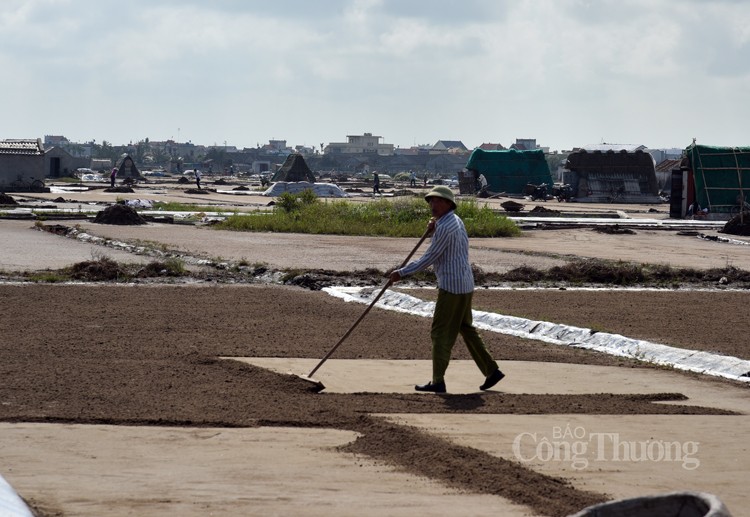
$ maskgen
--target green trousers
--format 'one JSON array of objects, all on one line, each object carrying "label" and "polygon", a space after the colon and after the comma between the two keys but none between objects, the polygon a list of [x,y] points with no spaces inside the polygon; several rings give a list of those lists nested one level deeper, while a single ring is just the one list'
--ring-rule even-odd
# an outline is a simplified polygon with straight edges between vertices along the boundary
[{"label": "green trousers", "polygon": [[472,312],[472,299],[473,293],[463,294],[455,294],[439,289],[431,330],[433,369],[433,383],[444,381],[444,376],[451,358],[452,349],[459,334],[461,335],[473,359],[485,377],[492,373],[499,367],[488,351],[481,337],[473,325]]}]

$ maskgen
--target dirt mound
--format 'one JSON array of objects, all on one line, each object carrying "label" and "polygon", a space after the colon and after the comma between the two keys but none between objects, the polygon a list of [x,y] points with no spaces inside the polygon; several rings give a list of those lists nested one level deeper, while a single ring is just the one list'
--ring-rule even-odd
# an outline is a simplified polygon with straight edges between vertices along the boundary
[{"label": "dirt mound", "polygon": [[4,193],[0,193],[0,205],[17,205],[17,203],[14,198]]},{"label": "dirt mound", "polygon": [[501,207],[505,209],[506,211],[511,212],[519,212],[525,208],[523,204],[511,200],[501,203]]},{"label": "dirt mound", "polygon": [[392,194],[394,197],[407,196],[416,196],[418,195],[414,192],[410,190],[406,189],[402,189],[398,190],[394,190]]},{"label": "dirt mound", "polygon": [[478,192],[476,193],[476,197],[479,198],[494,198],[500,196],[502,196],[506,194],[506,192],[500,192],[500,193],[489,190],[487,188],[483,188]]},{"label": "dirt mound", "polygon": [[118,225],[138,225],[147,224],[145,220],[139,215],[135,209],[126,205],[118,203],[105,209],[102,211],[98,212],[94,220],[94,223]]},{"label": "dirt mound", "polygon": [[617,223],[613,225],[607,225],[597,226],[593,228],[593,231],[600,233],[609,234],[622,234],[635,235],[636,233],[634,230],[627,228],[620,227]]},{"label": "dirt mound", "polygon": [[129,186],[115,186],[117,187],[108,188],[104,189],[104,192],[117,193],[134,193],[133,189]]},{"label": "dirt mound", "polygon": [[529,212],[537,214],[539,213],[550,214],[560,214],[560,211],[547,208],[539,205],[537,205]]},{"label": "dirt mound", "polygon": [[228,183],[225,179],[221,178],[220,178],[212,182],[216,185],[227,185]]},{"label": "dirt mound", "polygon": [[41,230],[58,235],[62,235],[63,236],[67,235],[70,230],[70,227],[58,224],[52,225],[45,225],[41,226]]},{"label": "dirt mound", "polygon": [[54,199],[53,202],[58,203],[64,203],[65,201],[66,200],[62,197],[58,197]]},{"label": "dirt mound", "polygon": [[181,176],[177,181],[177,183],[184,184],[189,183],[190,181],[189,179],[184,176]]},{"label": "dirt mound", "polygon": [[70,274],[72,279],[90,282],[118,280],[127,276],[127,272],[116,262],[109,258],[105,257],[98,260],[87,261],[74,264],[70,268]]},{"label": "dirt mound", "polygon": [[206,194],[212,192],[216,192],[216,190],[214,189],[203,189],[192,188],[185,190],[184,193],[189,194]]},{"label": "dirt mound", "polygon": [[727,222],[721,231],[721,233],[742,236],[750,236],[750,212],[745,211],[743,214],[739,214],[735,216]]},{"label": "dirt mound", "polygon": [[234,191],[249,191],[250,189],[248,187],[244,186],[239,186],[232,189]]},{"label": "dirt mound", "polygon": [[303,272],[289,272],[282,281],[286,284],[302,287],[315,291],[336,285],[355,286],[363,287],[368,286],[377,285],[382,282],[383,274],[375,269],[369,268],[369,269],[354,271],[350,273],[345,273],[327,270],[314,270]]}]

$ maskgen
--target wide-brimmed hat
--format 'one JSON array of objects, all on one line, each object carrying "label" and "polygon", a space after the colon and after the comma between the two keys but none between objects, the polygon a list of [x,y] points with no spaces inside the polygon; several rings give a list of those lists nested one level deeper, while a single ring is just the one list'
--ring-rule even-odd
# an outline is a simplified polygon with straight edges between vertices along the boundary
[{"label": "wide-brimmed hat", "polygon": [[430,197],[439,197],[448,200],[452,205],[453,209],[455,209],[457,205],[456,205],[453,191],[447,186],[440,185],[432,188],[425,196],[425,200],[428,201]]}]

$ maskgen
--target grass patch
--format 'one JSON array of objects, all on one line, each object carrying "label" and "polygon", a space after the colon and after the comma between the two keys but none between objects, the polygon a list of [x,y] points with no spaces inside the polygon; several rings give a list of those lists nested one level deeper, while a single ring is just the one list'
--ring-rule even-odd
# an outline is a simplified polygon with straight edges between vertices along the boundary
[{"label": "grass patch", "polygon": [[[418,237],[422,235],[431,216],[429,206],[422,199],[410,198],[399,198],[395,200],[379,200],[368,203],[354,203],[347,201],[320,201],[311,191],[298,194],[282,194],[272,212],[262,212],[231,216],[213,227],[218,229],[242,231],[350,235],[367,236]],[[456,212],[463,221],[470,237],[507,237],[520,235],[520,230],[511,220],[497,214],[487,207],[478,205],[474,200],[459,202]]]},{"label": "grass patch", "polygon": [[154,210],[158,210],[176,212],[209,212],[224,213],[228,211],[219,207],[206,205],[199,205],[187,203],[173,202],[167,202],[157,201],[152,204]]},{"label": "grass patch", "polygon": [[163,261],[155,261],[148,264],[136,273],[139,278],[157,277],[176,277],[185,276],[187,273],[184,262],[180,259],[174,258],[170,258]]},{"label": "grass patch", "polygon": [[68,277],[57,272],[51,271],[44,271],[40,272],[33,272],[26,275],[26,280],[36,283],[58,283],[67,281]]},{"label": "grass patch", "polygon": [[488,273],[473,265],[475,279],[478,285],[492,285],[502,283],[524,283],[530,285],[546,284],[589,285],[645,286],[676,288],[685,285],[714,285],[719,283],[744,288],[750,284],[750,272],[730,266],[705,270],[700,270],[689,268],[676,268],[666,265],[641,264],[622,261],[611,261],[599,259],[578,259],[561,266],[554,267],[544,270],[524,266],[510,270],[504,273]]}]

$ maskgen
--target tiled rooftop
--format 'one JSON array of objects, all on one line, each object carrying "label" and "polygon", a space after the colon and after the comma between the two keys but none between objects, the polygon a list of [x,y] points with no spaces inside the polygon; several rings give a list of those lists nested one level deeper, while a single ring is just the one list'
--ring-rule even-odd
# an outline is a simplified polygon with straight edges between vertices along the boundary
[{"label": "tiled rooftop", "polygon": [[33,156],[43,155],[44,151],[43,147],[39,139],[10,139],[8,140],[0,140],[0,154],[28,155]]}]

